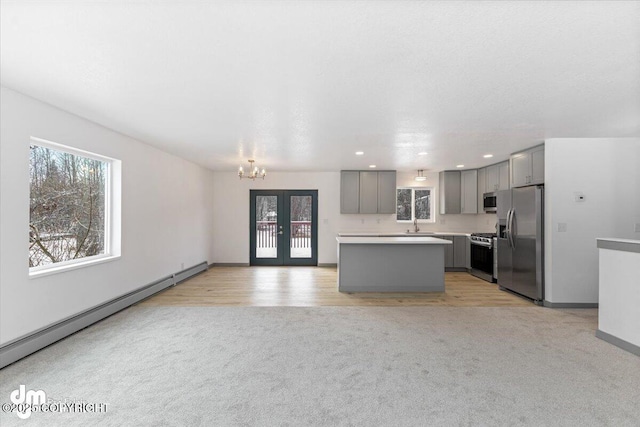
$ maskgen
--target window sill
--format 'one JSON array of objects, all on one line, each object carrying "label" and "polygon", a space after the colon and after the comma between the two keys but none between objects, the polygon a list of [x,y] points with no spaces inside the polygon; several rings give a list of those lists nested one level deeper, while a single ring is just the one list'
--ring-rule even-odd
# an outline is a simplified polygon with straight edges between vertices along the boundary
[{"label": "window sill", "polygon": [[118,255],[103,255],[101,256],[92,257],[92,259],[88,259],[68,264],[60,265],[54,264],[50,267],[35,271],[29,271],[29,279],[34,279],[55,274],[66,272],[73,270],[92,266],[117,260],[122,256]]}]

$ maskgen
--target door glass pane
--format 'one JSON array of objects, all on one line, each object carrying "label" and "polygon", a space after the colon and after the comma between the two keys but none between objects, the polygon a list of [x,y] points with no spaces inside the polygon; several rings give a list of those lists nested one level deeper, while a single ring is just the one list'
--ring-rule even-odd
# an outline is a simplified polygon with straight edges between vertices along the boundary
[{"label": "door glass pane", "polygon": [[311,248],[312,226],[311,220],[312,216],[312,196],[290,196],[290,258],[312,258]]},{"label": "door glass pane", "polygon": [[277,212],[277,196],[256,196],[256,258],[277,258],[278,223]]}]

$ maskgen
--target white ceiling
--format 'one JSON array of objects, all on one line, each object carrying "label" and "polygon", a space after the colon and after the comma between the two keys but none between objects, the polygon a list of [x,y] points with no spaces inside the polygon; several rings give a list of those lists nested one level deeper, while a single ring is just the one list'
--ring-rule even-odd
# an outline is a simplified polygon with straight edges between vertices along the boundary
[{"label": "white ceiling", "polygon": [[[1,84],[216,170],[232,170],[251,157],[271,171],[359,169],[373,163],[380,168],[404,170],[453,168],[460,163],[473,168],[507,158],[509,153],[553,137],[613,137],[640,136],[640,2],[495,2],[299,1],[212,2],[182,1],[1,1]],[[494,159],[483,159],[485,153],[494,153]],[[354,156],[356,150],[366,151],[363,157]]]}]

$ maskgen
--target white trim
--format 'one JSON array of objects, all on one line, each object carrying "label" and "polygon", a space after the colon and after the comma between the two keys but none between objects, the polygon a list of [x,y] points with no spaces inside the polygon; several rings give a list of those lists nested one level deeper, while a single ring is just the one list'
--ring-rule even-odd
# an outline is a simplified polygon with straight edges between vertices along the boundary
[{"label": "white trim", "polygon": [[110,255],[100,254],[102,255],[97,255],[74,260],[70,260],[52,264],[29,268],[29,279],[34,279],[46,276],[60,273],[95,265],[113,261],[120,259],[121,255]]},{"label": "white trim", "polygon": [[120,200],[115,200],[116,196],[121,194],[116,189],[114,182],[121,183],[121,161],[116,159],[35,137],[30,136],[30,145],[35,145],[55,150],[61,152],[102,162],[105,166],[104,203],[104,245],[102,254],[28,268],[29,279],[33,279],[116,260],[120,258],[120,239],[115,236],[116,231],[120,231],[120,224],[114,224],[115,221],[120,221],[120,212],[114,212],[121,207]]},{"label": "white trim", "polygon": [[118,160],[116,159],[90,152],[54,142],[40,138],[31,136],[30,138],[31,142],[33,142],[37,145],[43,146],[60,151],[66,152],[70,154],[83,156],[91,159],[105,162],[110,163]]},{"label": "white trim", "polygon": [[402,187],[396,187],[396,203],[397,201],[397,190],[407,189],[411,190],[411,220],[398,220],[396,211],[396,223],[413,223],[415,220],[415,190],[430,190],[430,197],[431,201],[430,206],[430,215],[431,219],[417,219],[418,223],[436,223],[435,214],[435,187],[431,186],[425,186],[411,187],[406,186]]}]

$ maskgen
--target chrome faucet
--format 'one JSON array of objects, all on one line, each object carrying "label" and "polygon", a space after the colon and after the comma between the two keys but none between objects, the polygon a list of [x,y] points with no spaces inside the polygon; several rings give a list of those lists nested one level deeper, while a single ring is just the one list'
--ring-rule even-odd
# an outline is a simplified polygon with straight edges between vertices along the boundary
[{"label": "chrome faucet", "polygon": [[416,232],[416,234],[419,230],[420,232],[419,226],[418,228],[417,218],[415,218],[413,223],[414,225],[414,232]]}]

